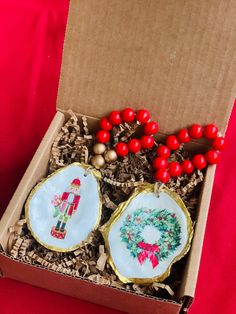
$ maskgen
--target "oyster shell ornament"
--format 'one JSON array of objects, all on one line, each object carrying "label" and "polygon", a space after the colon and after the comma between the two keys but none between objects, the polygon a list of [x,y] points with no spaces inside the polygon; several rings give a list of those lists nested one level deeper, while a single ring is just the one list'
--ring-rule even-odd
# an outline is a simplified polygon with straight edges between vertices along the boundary
[{"label": "oyster shell ornament", "polygon": [[74,250],[80,246],[82,241],[88,241],[90,233],[98,227],[100,221],[102,206],[100,194],[100,184],[99,186],[100,173],[96,170],[92,169],[87,165],[83,165],[79,163],[74,163],[54,172],[34,187],[27,200],[25,207],[25,213],[28,227],[32,235],[40,244],[49,249],[60,252],[66,252]]},{"label": "oyster shell ornament", "polygon": [[193,228],[190,216],[187,209],[179,196],[165,187],[161,189],[159,194],[154,193],[154,185],[145,182],[143,185],[136,189],[132,196],[125,202],[120,204],[107,223],[101,227],[101,229],[109,255],[108,261],[121,281],[125,283],[130,283],[145,284],[162,281],[169,276],[172,264],[179,260],[188,252],[193,234]]}]

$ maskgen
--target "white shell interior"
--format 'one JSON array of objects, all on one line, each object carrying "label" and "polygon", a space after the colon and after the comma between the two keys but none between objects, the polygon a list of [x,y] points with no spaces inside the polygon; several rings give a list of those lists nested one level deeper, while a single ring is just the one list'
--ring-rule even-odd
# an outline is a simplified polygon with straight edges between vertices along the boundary
[{"label": "white shell interior", "polygon": [[[53,247],[54,250],[69,250],[74,247],[79,245],[81,241],[86,240],[89,234],[95,227],[100,215],[99,208],[99,198],[98,183],[93,174],[88,171],[85,175],[85,170],[81,167],[75,164],[71,164],[45,181],[36,191],[33,195],[28,205],[28,214],[30,226],[36,239],[38,238],[41,244],[47,247]],[[79,188],[80,201],[77,209],[75,213],[68,221],[66,225],[67,232],[65,239],[58,239],[52,236],[51,233],[52,226],[56,225],[58,218],[53,218],[54,208],[51,202],[53,199],[54,195],[62,195],[63,192],[68,191],[70,184],[75,178],[79,178],[81,182],[80,189]]]},{"label": "white shell interior", "polygon": [[[126,209],[120,216],[116,222],[112,224],[111,228],[108,235],[108,239],[109,243],[111,256],[117,270],[124,278],[132,278],[149,279],[164,274],[176,256],[180,255],[188,240],[187,222],[185,214],[179,205],[168,194],[162,191],[159,198],[153,193],[141,193],[134,198],[127,207]],[[120,233],[120,229],[127,215],[142,207],[149,208],[158,208],[159,210],[166,209],[171,213],[175,214],[181,228],[181,239],[180,244],[173,254],[171,254],[165,261],[160,261],[157,267],[153,268],[148,258],[144,262],[141,266],[137,258],[133,258],[127,248],[125,243],[121,241]],[[154,243],[159,240],[160,235],[159,231],[152,226],[146,226],[143,231],[142,234],[146,242]]]}]

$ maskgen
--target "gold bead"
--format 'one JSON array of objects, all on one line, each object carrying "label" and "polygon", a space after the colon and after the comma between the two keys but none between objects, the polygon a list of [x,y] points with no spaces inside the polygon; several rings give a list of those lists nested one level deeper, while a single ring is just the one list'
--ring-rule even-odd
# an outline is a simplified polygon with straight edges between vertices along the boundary
[{"label": "gold bead", "polygon": [[103,167],[105,163],[105,161],[103,157],[104,156],[98,155],[96,155],[92,157],[91,162],[93,166],[97,169],[99,169]]},{"label": "gold bead", "polygon": [[105,152],[104,157],[106,161],[106,162],[110,163],[116,161],[117,159],[117,154],[115,150],[109,150]]},{"label": "gold bead", "polygon": [[104,153],[106,149],[106,146],[104,144],[100,143],[96,143],[93,147],[93,149],[94,153],[100,155]]}]

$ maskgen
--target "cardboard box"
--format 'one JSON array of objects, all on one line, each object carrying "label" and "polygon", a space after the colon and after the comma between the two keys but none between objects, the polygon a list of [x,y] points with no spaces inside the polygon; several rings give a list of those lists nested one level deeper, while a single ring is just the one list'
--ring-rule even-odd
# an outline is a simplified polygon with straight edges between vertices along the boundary
[{"label": "cardboard box", "polygon": [[[71,277],[47,270],[42,267],[22,262],[9,256],[7,249],[9,234],[9,227],[15,224],[19,219],[29,192],[38,181],[47,175],[48,162],[52,143],[66,118],[63,112],[69,108],[79,113],[95,117],[102,117],[115,108],[123,108],[128,105],[138,108],[145,107],[149,109],[154,119],[159,121],[161,134],[168,134],[197,122],[203,124],[213,122],[217,124],[221,133],[225,132],[235,93],[236,64],[233,62],[235,50],[234,29],[233,29],[236,12],[236,5],[229,0],[195,1],[149,0],[145,1],[131,0],[72,0],[70,5],[57,103],[58,111],[31,162],[0,222],[0,244],[2,248],[0,255],[0,273],[4,276],[62,293],[131,313],[186,313],[194,297],[203,240],[215,170],[215,166],[208,167],[199,202],[198,216],[191,250],[188,255],[181,286],[177,294],[180,302],[175,302],[142,296],[119,289],[93,283],[87,280]],[[92,117],[89,122],[94,124]]]}]

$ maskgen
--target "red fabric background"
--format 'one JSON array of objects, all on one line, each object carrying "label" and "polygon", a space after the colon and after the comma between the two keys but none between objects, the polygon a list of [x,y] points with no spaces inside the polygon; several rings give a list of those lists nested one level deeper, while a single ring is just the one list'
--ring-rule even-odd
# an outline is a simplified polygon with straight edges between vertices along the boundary
[{"label": "red fabric background", "polygon": [[[0,214],[3,212],[51,120],[55,112],[55,107],[63,41],[68,9],[68,0],[0,0],[0,120],[0,193],[1,197]],[[235,273],[236,258],[235,250],[236,244],[235,211],[235,181],[236,167],[234,163],[236,152],[236,109],[231,118],[227,136],[230,145],[223,155],[222,161],[217,170],[209,216],[195,301],[190,311],[191,314],[204,314],[219,313],[230,314],[236,312]],[[62,313],[118,313],[118,312],[95,305],[7,279],[0,279],[0,314]]]}]

